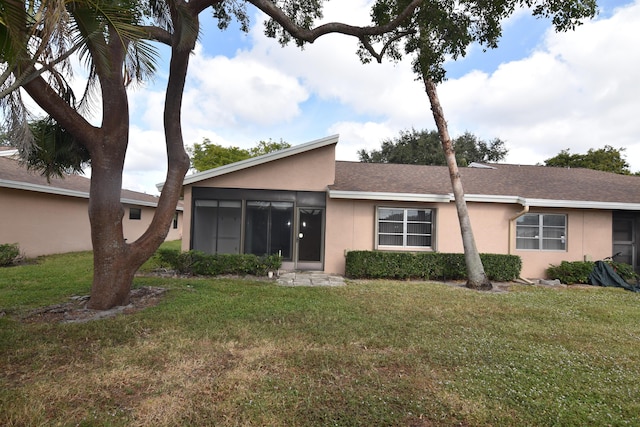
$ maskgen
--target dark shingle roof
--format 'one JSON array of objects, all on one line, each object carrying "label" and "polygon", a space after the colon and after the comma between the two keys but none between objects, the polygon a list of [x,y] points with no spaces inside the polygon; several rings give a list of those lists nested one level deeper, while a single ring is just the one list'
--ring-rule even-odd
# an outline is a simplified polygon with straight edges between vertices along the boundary
[{"label": "dark shingle roof", "polygon": [[[491,164],[491,168],[481,168],[463,167],[459,168],[465,195],[511,196],[534,199],[623,203],[640,204],[640,177],[622,175],[586,169],[576,169],[523,165]],[[329,186],[330,190],[341,191],[446,195],[452,192],[448,169],[444,166],[430,166],[364,163],[337,161],[335,183]]]},{"label": "dark shingle roof", "polygon": [[[61,194],[74,195],[78,197],[88,197],[90,186],[90,179],[83,176],[75,175],[67,175],[64,179],[52,177],[48,183],[46,178],[36,172],[30,171],[17,160],[7,157],[0,157],[0,187],[17,186],[24,189]],[[159,197],[129,190],[122,190],[121,197],[128,202],[138,202],[144,205],[157,205]]]}]

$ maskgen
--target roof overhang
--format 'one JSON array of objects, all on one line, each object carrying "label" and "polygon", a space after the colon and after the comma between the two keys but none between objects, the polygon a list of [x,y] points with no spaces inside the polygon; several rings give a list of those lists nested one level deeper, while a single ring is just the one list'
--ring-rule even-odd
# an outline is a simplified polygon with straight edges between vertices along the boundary
[{"label": "roof overhang", "polygon": [[[308,151],[320,148],[337,143],[339,138],[338,134],[301,144],[293,146],[289,148],[266,154],[205,171],[192,174],[185,177],[183,182],[183,186],[193,184],[198,182],[252,167],[273,161],[292,156]],[[161,192],[165,182],[155,185]]]},{"label": "roof overhang", "polygon": [[427,194],[405,193],[366,192],[357,191],[335,190],[329,190],[329,197],[336,199],[378,200],[391,201],[427,202],[447,203],[451,201],[451,196],[443,194]]},{"label": "roof overhang", "polygon": [[[529,198],[517,196],[465,194],[465,202],[488,203],[517,204],[524,206],[535,207],[579,209],[618,210],[640,211],[640,203],[606,202],[600,201],[560,200]],[[329,198],[338,199],[372,200],[391,201],[445,203],[451,202],[455,201],[453,194],[433,194],[399,193],[369,192],[338,190],[334,190],[328,189]]]},{"label": "roof overhang", "polygon": [[[51,194],[59,195],[78,198],[89,199],[89,193],[80,191],[34,184],[0,179],[0,187]],[[121,203],[139,206],[153,207],[157,207],[157,203],[126,198],[121,198]],[[177,210],[183,210],[183,207],[177,207]]]}]

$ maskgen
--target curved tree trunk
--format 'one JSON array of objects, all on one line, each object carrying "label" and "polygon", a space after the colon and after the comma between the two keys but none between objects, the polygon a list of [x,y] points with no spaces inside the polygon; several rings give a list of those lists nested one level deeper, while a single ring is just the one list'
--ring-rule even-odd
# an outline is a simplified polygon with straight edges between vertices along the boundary
[{"label": "curved tree trunk", "polygon": [[[129,117],[126,89],[121,72],[101,81],[104,112],[103,122],[104,142],[93,149],[100,151],[96,162],[92,161],[91,195],[89,208],[94,254],[94,273],[91,295],[88,307],[101,310],[127,304],[135,273],[146,260],[150,258],[167,236],[181,192],[183,180],[189,166],[189,159],[184,149],[181,125],[181,114],[182,98],[191,51],[195,46],[197,31],[181,31],[184,19],[189,19],[187,13],[173,13],[174,21],[176,38],[172,44],[172,54],[165,98],[165,134],[168,162],[167,177],[150,225],[140,238],[130,244],[125,241],[122,226],[124,211],[120,202],[124,161],[128,143]],[[198,25],[197,16],[189,25]]]},{"label": "curved tree trunk", "polygon": [[437,126],[445,156],[449,170],[452,186],[461,232],[468,278],[466,286],[473,289],[488,290],[492,289],[492,285],[486,276],[482,262],[478,251],[475,242],[465,199],[463,187],[454,152],[452,141],[449,135],[446,122],[443,111],[441,107],[434,82],[429,78],[423,76],[426,91],[428,95],[435,121]]},{"label": "curved tree trunk", "polygon": [[[102,94],[103,119],[101,128],[92,126],[53,91],[40,76],[23,86],[28,94],[64,128],[68,130],[86,146],[90,153],[92,173],[90,189],[89,214],[94,261],[92,287],[88,307],[92,309],[104,310],[127,304],[136,271],[157,249],[165,239],[174,216],[181,191],[183,179],[189,167],[189,159],[184,149],[180,123],[182,95],[190,53],[195,44],[197,29],[192,32],[186,31],[172,40],[173,54],[165,102],[165,126],[168,163],[167,178],[151,223],[143,235],[133,243],[127,243],[124,238],[122,221],[125,213],[121,201],[122,175],[128,143],[129,125],[128,97],[123,71],[126,47],[114,33],[110,39],[115,42],[108,44],[110,63],[97,65],[96,69]],[[189,18],[187,13],[176,13],[175,17],[180,20]],[[178,30],[181,25],[175,24]]]}]

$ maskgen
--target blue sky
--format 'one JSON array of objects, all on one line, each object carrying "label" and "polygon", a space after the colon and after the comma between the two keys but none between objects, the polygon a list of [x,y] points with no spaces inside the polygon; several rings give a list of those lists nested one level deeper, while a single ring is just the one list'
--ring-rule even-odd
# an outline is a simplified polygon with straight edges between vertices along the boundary
[{"label": "blue sky", "polygon": [[[572,32],[556,34],[547,21],[533,19],[522,10],[504,24],[503,38],[498,49],[486,52],[474,46],[465,58],[447,64],[448,80],[439,86],[439,95],[453,136],[469,131],[484,139],[500,138],[505,141],[509,152],[506,163],[537,164],[567,148],[576,153],[605,146],[623,147],[632,170],[640,170],[640,87],[637,78],[640,61],[640,1],[599,1],[601,13],[597,19],[586,23]],[[340,133],[336,157],[341,160],[357,160],[358,149],[377,149],[383,139],[392,138],[407,129],[436,129],[422,84],[411,73],[410,58],[398,64],[361,64],[356,55],[356,41],[340,35],[325,36],[302,51],[293,45],[283,48],[263,35],[261,18],[254,12],[250,34],[245,34],[232,27],[221,33],[211,19],[204,19],[201,40],[191,61],[183,113],[185,144],[190,145],[205,138],[225,146],[253,147],[259,140],[282,139],[293,145]],[[151,84],[131,92],[132,127],[130,148],[125,166],[124,187],[155,194],[155,184],[164,180],[166,166],[162,128],[163,87],[166,75],[166,61],[164,57],[158,77]],[[325,19],[366,24],[368,17],[368,0],[333,0],[326,3]]]}]

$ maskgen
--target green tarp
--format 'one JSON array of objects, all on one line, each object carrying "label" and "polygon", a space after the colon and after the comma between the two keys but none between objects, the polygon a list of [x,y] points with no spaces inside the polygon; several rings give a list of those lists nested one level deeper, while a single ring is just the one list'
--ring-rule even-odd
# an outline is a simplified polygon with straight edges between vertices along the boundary
[{"label": "green tarp", "polygon": [[610,264],[602,261],[596,261],[595,266],[588,278],[590,285],[610,287],[620,287],[635,292],[640,291],[638,288],[628,283],[614,271]]}]

